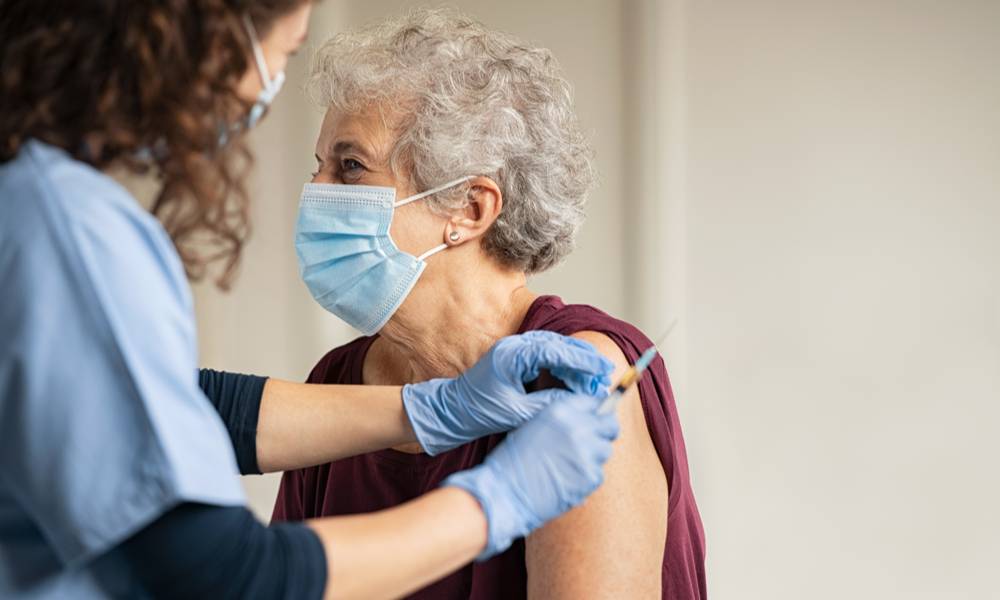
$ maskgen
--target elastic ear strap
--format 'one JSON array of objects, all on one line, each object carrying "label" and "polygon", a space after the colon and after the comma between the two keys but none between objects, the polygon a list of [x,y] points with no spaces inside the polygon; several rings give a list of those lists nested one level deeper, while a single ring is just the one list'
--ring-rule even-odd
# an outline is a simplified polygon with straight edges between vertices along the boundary
[{"label": "elastic ear strap", "polygon": [[256,62],[262,78],[262,83],[264,87],[271,87],[271,78],[255,28],[249,16],[243,13],[243,21],[248,33]]},{"label": "elastic ear strap", "polygon": [[448,248],[448,244],[442,244],[434,248],[417,257],[417,261],[422,261],[437,253],[438,253]]},{"label": "elastic ear strap", "polygon": [[393,206],[397,208],[432,195],[460,184],[473,179],[473,176],[467,176],[451,181],[445,184],[410,197],[398,202]]},{"label": "elastic ear strap", "polygon": [[272,102],[281,90],[285,80],[285,76],[284,72],[279,72],[275,78],[263,89],[260,98],[264,99],[268,102]]}]

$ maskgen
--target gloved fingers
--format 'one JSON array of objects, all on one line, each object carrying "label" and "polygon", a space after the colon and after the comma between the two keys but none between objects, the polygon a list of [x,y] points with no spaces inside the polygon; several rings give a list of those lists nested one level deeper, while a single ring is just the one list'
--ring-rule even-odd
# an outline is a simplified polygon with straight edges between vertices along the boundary
[{"label": "gloved fingers", "polygon": [[597,415],[597,422],[595,426],[595,432],[606,440],[613,441],[617,439],[620,433],[620,426],[616,414],[613,412],[602,415]]},{"label": "gloved fingers", "polygon": [[[602,355],[591,345],[585,341],[547,332],[530,332],[521,336],[522,347],[520,351],[523,362],[531,372],[525,374],[537,376],[538,370],[547,369],[554,374],[558,371],[570,380],[567,384],[582,384],[583,378],[578,379],[570,373],[577,373],[592,378],[609,377],[614,369],[613,363]],[[521,381],[531,381],[532,377]],[[549,334],[544,336],[536,334]]]},{"label": "gloved fingers", "polygon": [[596,445],[595,452],[595,456],[601,465],[604,465],[610,457],[612,453],[612,445],[608,443]]},{"label": "gloved fingers", "polygon": [[585,350],[594,350],[593,345],[584,340],[570,336],[563,335],[552,331],[536,330],[527,332],[521,336],[530,339],[557,341],[564,341],[569,344],[573,345]]},{"label": "gloved fingers", "polygon": [[541,330],[531,330],[517,335],[516,337],[522,340],[529,341],[548,341],[557,340],[566,336],[564,336],[553,331]]},{"label": "gloved fingers", "polygon": [[[560,404],[564,404],[563,414],[559,418],[574,418],[574,415],[565,414],[568,412],[576,412],[593,415],[597,418],[596,412],[602,402],[600,398],[588,394],[578,393],[570,390],[556,389],[551,389],[533,393],[532,396],[537,395],[546,395],[550,404],[555,405]],[[558,411],[559,407],[552,407]]]},{"label": "gloved fingers", "polygon": [[580,393],[589,394],[601,398],[605,398],[608,394],[611,383],[611,379],[609,375],[595,375],[569,369],[555,368],[550,371],[552,375],[562,381],[570,390]]},{"label": "gloved fingers", "polygon": [[602,401],[596,397],[585,394],[574,393],[567,390],[547,390],[552,394],[551,401],[556,412],[561,413],[555,416],[563,420],[573,420],[575,428],[583,430],[600,439],[600,443],[609,443],[617,439],[620,432],[620,426],[616,412],[604,413],[598,413]]},{"label": "gloved fingers", "polygon": [[519,402],[516,411],[512,410],[512,414],[516,415],[517,422],[512,423],[512,428],[520,426],[537,415],[555,402],[565,399],[566,395],[573,395],[571,391],[555,388],[526,393]]}]

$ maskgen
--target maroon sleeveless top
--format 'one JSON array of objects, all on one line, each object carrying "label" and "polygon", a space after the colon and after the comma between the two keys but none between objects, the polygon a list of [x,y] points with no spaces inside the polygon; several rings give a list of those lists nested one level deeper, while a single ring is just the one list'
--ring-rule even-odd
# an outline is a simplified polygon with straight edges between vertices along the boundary
[{"label": "maroon sleeveless top", "polygon": [[[410,454],[390,449],[366,454],[315,467],[284,473],[273,515],[275,522],[370,512],[395,506],[436,489],[448,475],[480,464],[488,453],[503,439],[502,435],[487,436],[433,458],[424,454]],[[671,600],[706,599],[704,532],[690,482],[684,441],[665,365],[658,357],[639,383],[640,395],[649,433],[664,470],[669,485],[668,524],[662,572],[662,597]],[[410,596],[422,600],[508,600],[526,597],[526,571],[523,538],[505,552],[485,562],[473,563]],[[569,335],[585,330],[603,333],[616,343],[631,364],[653,343],[634,327],[587,305],[566,305],[556,296],[542,296],[532,304],[519,331],[546,330]],[[364,358],[375,337],[364,337],[330,351],[314,368],[307,382],[322,384],[361,384]]]}]

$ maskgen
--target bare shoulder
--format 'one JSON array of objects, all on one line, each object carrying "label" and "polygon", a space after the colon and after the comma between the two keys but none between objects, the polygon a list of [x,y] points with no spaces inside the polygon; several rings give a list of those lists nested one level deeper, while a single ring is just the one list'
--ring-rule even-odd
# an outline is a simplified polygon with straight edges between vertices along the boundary
[{"label": "bare shoulder", "polygon": [[[546,525],[528,538],[526,548],[526,561],[529,574],[529,596],[543,598],[615,597],[660,598],[663,549],[667,533],[668,492],[666,479],[647,427],[638,390],[634,387],[618,406],[621,434],[614,447],[614,452],[605,469],[605,482],[598,491],[580,506]],[[600,332],[582,331],[572,336],[588,342],[615,364],[614,380],[630,366],[625,355],[613,340]]]},{"label": "bare shoulder", "polygon": [[[640,397],[637,389],[633,388],[620,404],[618,415],[623,434],[622,439],[629,442],[629,446],[640,443],[643,439],[649,441],[652,448],[652,441],[645,423],[645,418]],[[612,381],[616,381],[621,378],[630,365],[624,353],[612,339],[603,333],[592,331],[582,331],[571,336],[592,344],[599,352],[614,363],[615,367],[612,377]]]},{"label": "bare shoulder", "polygon": [[570,336],[585,341],[591,344],[603,355],[615,363],[615,375],[619,375],[627,369],[629,365],[627,360],[623,352],[613,340],[605,334],[597,331],[581,331]]}]

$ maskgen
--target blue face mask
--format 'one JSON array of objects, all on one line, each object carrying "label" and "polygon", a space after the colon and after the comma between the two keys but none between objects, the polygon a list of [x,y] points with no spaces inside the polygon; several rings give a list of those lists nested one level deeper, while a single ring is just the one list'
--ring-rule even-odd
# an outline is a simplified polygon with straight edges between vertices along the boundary
[{"label": "blue face mask", "polygon": [[427,258],[447,248],[447,244],[442,244],[416,257],[399,250],[390,236],[389,231],[394,209],[466,182],[472,177],[464,177],[397,202],[395,188],[355,185],[305,184],[301,197],[295,237],[301,276],[315,300],[327,310],[366,335],[373,335],[381,329],[404,301],[426,267]]}]

